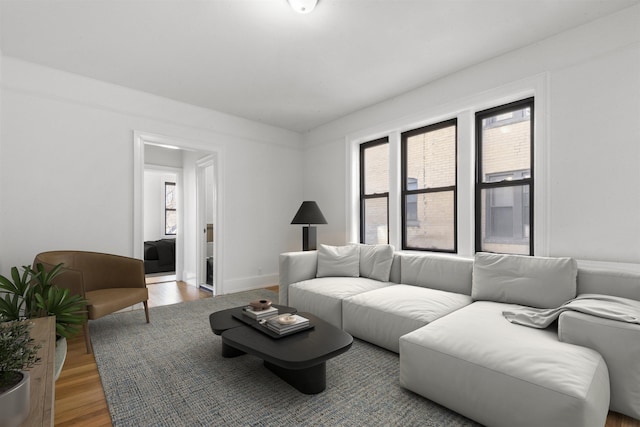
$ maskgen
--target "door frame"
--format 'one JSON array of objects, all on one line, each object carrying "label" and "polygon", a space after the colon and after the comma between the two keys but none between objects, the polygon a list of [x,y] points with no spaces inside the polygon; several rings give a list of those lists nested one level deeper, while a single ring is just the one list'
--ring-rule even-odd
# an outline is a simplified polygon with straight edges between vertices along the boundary
[{"label": "door frame", "polygon": [[[216,226],[216,237],[214,241],[214,254],[222,254],[224,245],[224,233],[222,209],[224,198],[223,168],[224,149],[216,144],[178,138],[134,130],[133,135],[133,237],[133,258],[143,259],[144,230],[143,226],[144,210],[144,170],[145,166],[144,151],[145,144],[176,148],[187,151],[198,152],[213,159],[213,198],[214,202],[213,215]],[[214,256],[214,281],[217,294],[224,293],[223,272],[223,264],[218,256]],[[204,258],[198,258],[196,266],[196,277],[201,268],[200,262],[204,266]],[[201,249],[198,249],[200,240],[196,237],[193,249],[197,255]],[[183,187],[187,185],[184,181],[187,177],[183,175]],[[195,236],[199,235],[198,230],[194,230]],[[176,275],[184,273],[176,270]],[[195,170],[198,171],[198,166],[194,165]],[[189,283],[195,286],[199,283]],[[184,196],[179,200],[185,200]]]},{"label": "door frame", "polygon": [[[197,269],[197,274],[196,279],[198,286],[206,285],[206,248],[207,244],[206,237],[207,218],[206,193],[206,178],[205,174],[208,167],[212,167],[213,193],[211,195],[213,203],[213,217],[212,221],[214,229],[213,251],[214,269],[213,288],[211,290],[215,296],[218,293],[216,289],[216,284],[215,267],[217,255],[216,250],[216,208],[216,192],[215,188],[216,176],[216,160],[215,155],[211,154],[196,161],[196,226],[197,232],[196,236],[197,244],[197,249],[196,253],[197,261],[196,265]],[[208,285],[203,287],[209,289]]]}]

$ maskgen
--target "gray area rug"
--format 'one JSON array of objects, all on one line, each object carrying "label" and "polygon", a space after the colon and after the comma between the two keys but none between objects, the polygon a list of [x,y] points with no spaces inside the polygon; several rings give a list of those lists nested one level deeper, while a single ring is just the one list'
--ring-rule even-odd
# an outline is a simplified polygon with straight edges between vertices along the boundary
[{"label": "gray area rug", "polygon": [[212,312],[245,304],[252,300],[266,298],[277,301],[277,294],[268,290],[258,290],[222,296],[150,309],[151,324],[146,324],[142,310],[118,313],[90,322],[91,335],[97,364],[114,426],[336,426],[340,425],[357,426],[468,426],[477,424],[399,386],[399,360],[396,354],[356,339],[350,351],[327,361],[327,390],[317,395],[301,394],[264,367],[260,359],[249,355],[226,359],[220,355],[221,338],[211,332],[208,316]]}]

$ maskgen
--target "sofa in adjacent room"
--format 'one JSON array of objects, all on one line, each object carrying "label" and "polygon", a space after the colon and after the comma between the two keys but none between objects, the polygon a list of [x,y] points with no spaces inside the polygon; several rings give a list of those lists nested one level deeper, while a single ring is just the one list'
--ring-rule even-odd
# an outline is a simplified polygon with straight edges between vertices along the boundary
[{"label": "sofa in adjacent room", "polygon": [[144,266],[145,274],[168,272],[175,272],[175,238],[169,238],[153,241],[144,241]]},{"label": "sofa in adjacent room", "polygon": [[579,427],[604,425],[609,409],[640,419],[640,298],[640,274],[614,268],[591,268],[580,266],[572,258],[551,258],[479,253],[472,259],[446,255],[395,252],[390,245],[352,245],[337,247],[321,245],[318,251],[284,253],[280,255],[280,303],[316,315],[357,337],[399,354],[401,386],[488,426],[525,426],[558,425]]}]

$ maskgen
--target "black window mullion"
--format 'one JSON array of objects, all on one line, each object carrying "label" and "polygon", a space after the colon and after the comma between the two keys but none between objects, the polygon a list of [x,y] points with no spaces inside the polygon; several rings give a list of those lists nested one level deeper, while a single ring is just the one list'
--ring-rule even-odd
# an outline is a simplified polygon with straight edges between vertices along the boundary
[{"label": "black window mullion", "polygon": [[426,193],[433,193],[450,191],[454,191],[456,188],[456,186],[448,186],[444,187],[437,187],[421,189],[413,190],[405,190],[403,194],[404,196],[408,195]]},{"label": "black window mullion", "polygon": [[533,178],[524,178],[517,180],[512,180],[495,182],[483,183],[477,184],[483,189],[487,189],[503,187],[521,186],[528,185],[533,185]]}]

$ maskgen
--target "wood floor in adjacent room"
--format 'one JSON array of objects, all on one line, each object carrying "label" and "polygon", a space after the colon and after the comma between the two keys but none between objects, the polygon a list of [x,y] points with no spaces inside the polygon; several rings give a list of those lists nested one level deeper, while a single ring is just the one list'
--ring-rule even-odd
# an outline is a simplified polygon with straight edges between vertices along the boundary
[{"label": "wood floor in adjacent room", "polygon": [[[111,427],[112,425],[94,356],[87,354],[83,337],[81,335],[68,341],[68,354],[61,374],[55,386],[55,426]],[[198,289],[183,282],[170,282],[149,284],[149,306],[154,307],[211,297],[211,293]],[[640,427],[640,421],[613,412],[607,417],[606,427]]]}]

